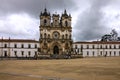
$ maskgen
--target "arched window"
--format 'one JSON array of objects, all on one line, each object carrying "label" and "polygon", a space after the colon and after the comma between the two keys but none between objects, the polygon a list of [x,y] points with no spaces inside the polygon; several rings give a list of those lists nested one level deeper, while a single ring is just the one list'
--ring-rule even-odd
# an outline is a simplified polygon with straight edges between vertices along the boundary
[{"label": "arched window", "polygon": [[57,20],[55,20],[55,26],[57,26]]},{"label": "arched window", "polygon": [[62,39],[64,39],[64,35],[62,35]]},{"label": "arched window", "polygon": [[71,35],[69,35],[69,39],[71,39]]},{"label": "arched window", "polygon": [[47,24],[47,20],[45,18],[44,20],[44,25],[46,25]]},{"label": "arched window", "polygon": [[68,24],[68,23],[69,22],[65,21],[65,25],[67,28]]},{"label": "arched window", "polygon": [[41,33],[40,37],[43,38]]},{"label": "arched window", "polygon": [[48,38],[50,38],[50,34],[48,34]]},{"label": "arched window", "polygon": [[68,38],[68,34],[66,34],[66,40]]},{"label": "arched window", "polygon": [[46,32],[44,35],[44,38],[46,38]]},{"label": "arched window", "polygon": [[69,46],[67,42],[65,45],[66,50],[67,49],[68,49]]}]

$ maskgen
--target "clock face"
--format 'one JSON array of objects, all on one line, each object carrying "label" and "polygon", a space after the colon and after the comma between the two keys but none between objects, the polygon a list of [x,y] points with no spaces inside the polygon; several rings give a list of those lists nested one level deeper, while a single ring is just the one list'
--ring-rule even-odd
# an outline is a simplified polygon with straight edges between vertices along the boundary
[{"label": "clock face", "polygon": [[54,39],[58,39],[59,38],[59,34],[56,30],[54,33],[53,31],[53,37]]}]

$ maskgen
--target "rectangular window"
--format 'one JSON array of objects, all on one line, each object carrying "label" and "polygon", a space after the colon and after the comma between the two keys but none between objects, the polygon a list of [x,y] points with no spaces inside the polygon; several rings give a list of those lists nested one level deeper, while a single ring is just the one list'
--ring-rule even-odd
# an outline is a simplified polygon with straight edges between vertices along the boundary
[{"label": "rectangular window", "polygon": [[17,56],[17,51],[14,51],[14,55]]},{"label": "rectangular window", "polygon": [[31,54],[31,52],[29,50],[28,53],[29,57]]},{"label": "rectangular window", "polygon": [[4,48],[7,48],[7,44],[4,44]]},{"label": "rectangular window", "polygon": [[75,49],[77,49],[77,45],[75,45]]},{"label": "rectangular window", "polygon": [[35,48],[37,48],[37,44],[35,44]]},{"label": "rectangular window", "polygon": [[119,57],[120,55],[120,50],[119,52]]},{"label": "rectangular window", "polygon": [[24,44],[21,44],[21,48],[24,48]]},{"label": "rectangular window", "polygon": [[109,47],[111,50],[111,45]]},{"label": "rectangular window", "polygon": [[9,56],[7,55],[7,51],[4,51],[4,57],[5,57]]},{"label": "rectangular window", "polygon": [[114,56],[116,56],[116,51],[114,51]]},{"label": "rectangular window", "polygon": [[37,51],[35,51],[35,55],[37,55]]},{"label": "rectangular window", "polygon": [[21,51],[21,55],[24,56],[24,51]]},{"label": "rectangular window", "polygon": [[93,52],[93,57],[94,55],[94,50]]},{"label": "rectangular window", "polygon": [[87,51],[87,56],[89,56],[89,51]]},{"label": "rectangular window", "polygon": [[31,48],[31,44],[28,44],[28,48]]},{"label": "rectangular window", "polygon": [[114,45],[114,49],[116,49],[116,45]]},{"label": "rectangular window", "polygon": [[81,45],[81,48],[83,48],[83,45]]},{"label": "rectangular window", "polygon": [[89,49],[89,45],[85,46],[88,48],[86,49]]},{"label": "rectangular window", "polygon": [[100,55],[102,56],[102,51],[100,51]]},{"label": "rectangular window", "polygon": [[37,57],[37,51],[35,51],[35,53],[34,57]]},{"label": "rectangular window", "polygon": [[95,48],[93,44],[92,48],[94,49]]},{"label": "rectangular window", "polygon": [[100,45],[100,49],[102,49],[102,45]]},{"label": "rectangular window", "polygon": [[110,52],[110,57],[111,55],[111,50]]},{"label": "rectangular window", "polygon": [[107,46],[106,44],[106,48],[107,50]]},{"label": "rectangular window", "polygon": [[17,44],[14,44],[14,48],[17,48]]},{"label": "rectangular window", "polygon": [[77,51],[79,54],[79,47]]},{"label": "rectangular window", "polygon": [[107,56],[107,50],[105,55]]}]

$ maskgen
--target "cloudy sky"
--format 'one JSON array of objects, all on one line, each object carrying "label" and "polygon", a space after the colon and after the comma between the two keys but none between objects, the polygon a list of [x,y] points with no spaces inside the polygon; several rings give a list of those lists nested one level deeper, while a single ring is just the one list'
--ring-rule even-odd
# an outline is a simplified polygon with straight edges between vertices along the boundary
[{"label": "cloudy sky", "polygon": [[72,23],[73,31],[72,33],[74,42],[75,41],[83,41],[98,40],[100,39],[102,35],[110,33],[112,29],[116,29],[120,37],[120,0],[0,0],[0,38],[7,38],[12,37],[10,38],[25,39],[34,39],[38,40],[39,38],[39,16],[40,12],[44,10],[45,6],[50,13],[54,13],[56,12],[62,14],[65,8],[67,11],[67,12],[71,14],[72,18]]}]

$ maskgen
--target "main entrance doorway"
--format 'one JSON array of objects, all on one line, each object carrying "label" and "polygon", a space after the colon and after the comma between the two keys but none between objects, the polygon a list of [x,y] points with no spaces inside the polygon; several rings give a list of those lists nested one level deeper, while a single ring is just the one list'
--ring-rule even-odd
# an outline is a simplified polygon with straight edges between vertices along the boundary
[{"label": "main entrance doorway", "polygon": [[58,46],[54,46],[53,53],[55,54],[59,54],[59,47]]}]

